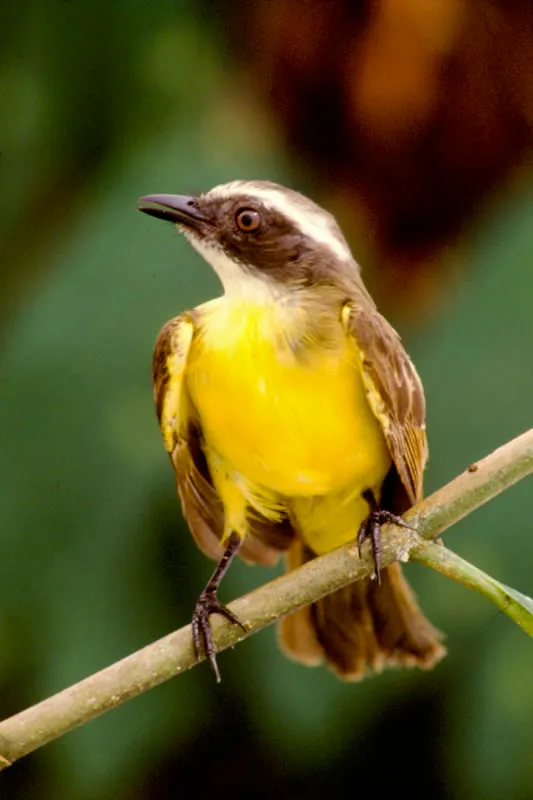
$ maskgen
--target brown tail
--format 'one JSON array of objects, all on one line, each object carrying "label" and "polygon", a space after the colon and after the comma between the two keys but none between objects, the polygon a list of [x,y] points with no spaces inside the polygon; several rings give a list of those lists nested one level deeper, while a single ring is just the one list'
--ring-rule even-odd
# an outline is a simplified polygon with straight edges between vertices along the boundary
[{"label": "brown tail", "polygon": [[[356,582],[283,619],[279,627],[280,645],[288,656],[307,665],[316,665],[324,661],[344,680],[359,680],[371,671],[378,671],[387,666],[416,666],[429,670],[447,653],[440,641],[442,636],[423,615],[418,607],[412,591],[403,576],[400,565],[395,563],[381,572],[381,586],[369,579]],[[287,567],[290,571],[315,556],[302,542],[295,542],[287,553]]]}]

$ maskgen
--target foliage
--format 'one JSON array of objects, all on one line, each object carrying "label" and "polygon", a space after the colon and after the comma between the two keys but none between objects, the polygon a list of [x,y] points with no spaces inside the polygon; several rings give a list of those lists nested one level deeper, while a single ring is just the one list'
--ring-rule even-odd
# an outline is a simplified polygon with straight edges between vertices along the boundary
[{"label": "foliage", "polygon": [[[211,566],[196,550],[179,517],[172,472],[161,443],[153,411],[149,373],[152,344],[158,329],[170,316],[213,295],[218,285],[203,263],[170,230],[135,212],[136,197],[149,192],[186,191],[237,177],[265,177],[296,185],[299,181],[254,110],[235,101],[222,78],[229,67],[205,21],[183,7],[161,0],[157,4],[53,3],[13,7],[2,7],[0,29],[14,35],[0,69],[0,86],[9,88],[11,113],[1,122],[5,256],[2,262],[3,331],[0,354],[0,510],[2,533],[0,629],[0,695],[5,716],[58,690],[186,622]],[[212,753],[211,770],[224,772],[223,756],[233,741],[253,771],[254,759],[285,787],[315,772],[317,788],[329,773],[379,763],[387,730],[402,752],[405,738],[425,749],[427,786],[447,797],[527,798],[532,784],[531,644],[518,628],[480,599],[429,571],[410,565],[409,571],[428,616],[448,634],[449,658],[433,674],[390,673],[359,685],[343,685],[323,670],[306,670],[283,659],[269,631],[220,658],[225,682],[220,691],[202,667],[51,745],[7,778],[14,797],[129,798],[153,784],[166,759],[175,759],[186,786],[188,762]],[[525,187],[495,201],[472,236],[453,254],[459,266],[435,312],[407,335],[408,348],[424,380],[428,402],[431,455],[426,488],[432,490],[491,449],[531,426],[533,249],[533,194]],[[522,483],[457,526],[448,543],[478,567],[531,595],[530,484]],[[229,576],[225,596],[236,596],[272,577],[272,571],[240,565]],[[407,786],[416,787],[418,765],[401,760]],[[242,777],[235,776],[234,793],[247,796]],[[429,741],[418,740],[418,723]]]}]

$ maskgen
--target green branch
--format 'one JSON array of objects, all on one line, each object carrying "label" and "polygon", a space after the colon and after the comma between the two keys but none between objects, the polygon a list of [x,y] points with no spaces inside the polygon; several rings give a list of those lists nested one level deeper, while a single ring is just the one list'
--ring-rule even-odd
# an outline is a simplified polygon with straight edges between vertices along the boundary
[{"label": "green branch", "polygon": [[526,596],[502,584],[442,545],[427,541],[423,541],[410,554],[411,559],[428,566],[475,591],[492,601],[498,608],[509,616],[533,638],[533,600]]},{"label": "green branch", "polygon": [[[533,637],[533,600],[502,585],[443,546],[425,540],[433,538],[490,499],[533,471],[533,430],[529,430],[471,467],[455,479],[409,511],[405,518],[417,531],[388,526],[383,535],[383,565],[412,558],[437,570],[487,597]],[[41,746],[151,688],[183,672],[195,664],[189,625],[173,633],[61,692],[0,723],[0,769]],[[279,618],[349,583],[369,575],[373,569],[369,558],[358,559],[356,547],[351,543],[312,561],[299,569],[275,580],[232,603],[230,607],[248,627],[248,635],[216,616],[212,621],[214,642],[219,652],[269,625]]]}]

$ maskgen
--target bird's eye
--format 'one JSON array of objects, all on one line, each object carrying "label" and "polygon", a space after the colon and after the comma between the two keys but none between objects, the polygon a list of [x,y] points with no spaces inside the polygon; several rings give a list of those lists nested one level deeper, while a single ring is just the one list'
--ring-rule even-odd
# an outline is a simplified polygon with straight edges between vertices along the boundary
[{"label": "bird's eye", "polygon": [[239,229],[243,232],[248,233],[257,231],[261,224],[261,216],[258,211],[251,209],[240,209],[236,215],[236,223]]}]

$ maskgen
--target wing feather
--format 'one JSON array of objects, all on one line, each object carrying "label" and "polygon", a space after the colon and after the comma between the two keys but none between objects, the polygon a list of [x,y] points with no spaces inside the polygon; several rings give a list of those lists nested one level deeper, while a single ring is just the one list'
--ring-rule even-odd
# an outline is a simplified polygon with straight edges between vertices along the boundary
[{"label": "wing feather", "polygon": [[[161,330],[156,342],[152,365],[152,376],[156,409],[163,438],[175,469],[178,493],[182,504],[183,515],[200,549],[211,558],[220,559],[225,549],[220,543],[224,529],[224,511],[222,503],[213,485],[204,451],[204,442],[200,421],[187,392],[185,377],[188,356],[195,332],[194,315],[187,312],[167,322]],[[240,552],[245,559],[267,565],[276,563],[280,550],[287,549],[295,535],[289,520],[284,518],[278,524],[268,521],[250,510],[248,517],[250,533],[243,541]]]},{"label": "wing feather", "polygon": [[373,305],[350,302],[343,307],[342,318],[346,329],[355,341],[360,356],[364,382],[366,387],[368,400],[372,410],[382,427],[397,473],[412,505],[422,497],[423,475],[428,453],[425,423],[425,400],[422,384],[415,368],[404,349],[398,334]]}]

